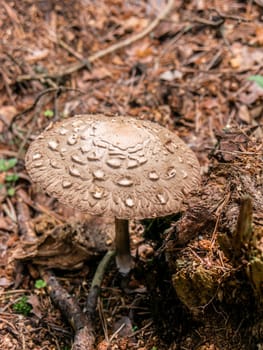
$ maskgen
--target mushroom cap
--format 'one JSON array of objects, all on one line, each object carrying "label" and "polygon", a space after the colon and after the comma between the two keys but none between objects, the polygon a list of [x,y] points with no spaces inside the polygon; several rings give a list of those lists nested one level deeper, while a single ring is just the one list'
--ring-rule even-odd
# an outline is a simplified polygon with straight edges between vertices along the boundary
[{"label": "mushroom cap", "polygon": [[61,202],[67,205],[94,215],[106,215],[124,219],[135,218],[139,219],[156,217],[178,212],[182,201],[186,194],[199,185],[200,177],[200,166],[195,155],[179,137],[164,127],[150,121],[140,120],[130,117],[108,117],[97,113],[97,115],[80,115],[52,124],[31,143],[25,159],[27,170],[33,181],[51,196],[56,198]]}]

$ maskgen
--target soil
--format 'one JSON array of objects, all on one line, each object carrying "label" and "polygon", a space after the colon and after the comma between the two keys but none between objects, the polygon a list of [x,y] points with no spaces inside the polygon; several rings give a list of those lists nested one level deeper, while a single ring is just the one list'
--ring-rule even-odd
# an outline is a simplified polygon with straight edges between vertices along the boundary
[{"label": "soil", "polygon": [[[263,65],[263,4],[261,0],[249,1],[192,0],[184,1],[127,1],[111,0],[98,2],[81,0],[64,2],[53,0],[2,1],[0,11],[0,76],[0,350],[88,349],[83,345],[90,336],[90,349],[189,350],[263,350]],[[154,220],[132,221],[130,225],[132,251],[136,265],[126,280],[119,275],[113,259],[107,264],[95,310],[90,318],[87,300],[97,268],[105,253],[112,248],[114,237],[113,221],[107,218],[95,218],[65,207],[39,190],[31,181],[25,170],[24,159],[29,144],[51,122],[86,113],[102,113],[106,115],[128,115],[157,122],[179,135],[197,155],[201,166],[202,182],[198,189],[186,198],[180,213]]]}]

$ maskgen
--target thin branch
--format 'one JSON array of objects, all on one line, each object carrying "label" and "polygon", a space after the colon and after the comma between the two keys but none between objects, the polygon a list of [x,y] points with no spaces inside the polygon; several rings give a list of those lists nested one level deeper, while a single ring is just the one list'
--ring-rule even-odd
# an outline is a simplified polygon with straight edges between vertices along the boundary
[{"label": "thin branch", "polygon": [[100,262],[96,270],[96,272],[93,278],[87,300],[87,313],[92,317],[94,314],[97,304],[97,302],[101,287],[101,285],[107,266],[108,266],[111,259],[114,256],[115,252],[113,251],[108,251]]},{"label": "thin branch", "polygon": [[36,106],[43,96],[50,93],[56,93],[57,95],[62,93],[65,92],[72,91],[76,91],[81,94],[84,92],[78,89],[65,87],[63,86],[59,86],[57,87],[53,88],[48,88],[40,92],[36,97],[32,105],[17,114],[13,117],[12,122],[9,127],[10,129],[15,122],[18,119],[23,115],[30,112],[35,109]]},{"label": "thin branch", "polygon": [[53,301],[59,308],[70,324],[75,332],[74,342],[71,350],[90,350],[94,349],[95,337],[94,332],[94,328],[90,318],[82,311],[74,298],[60,285],[55,276],[52,272],[47,270],[40,269],[41,278],[47,283],[49,294]]}]

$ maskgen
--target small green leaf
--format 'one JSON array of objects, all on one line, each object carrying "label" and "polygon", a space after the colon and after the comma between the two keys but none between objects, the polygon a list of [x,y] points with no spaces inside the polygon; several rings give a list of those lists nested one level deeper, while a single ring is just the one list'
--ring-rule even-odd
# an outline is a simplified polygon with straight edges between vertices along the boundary
[{"label": "small green leaf", "polygon": [[44,116],[48,118],[52,118],[54,115],[54,111],[50,109],[48,109],[44,111]]},{"label": "small green leaf", "polygon": [[153,350],[157,350],[159,349],[155,346],[154,346],[150,349]]},{"label": "small green leaf", "polygon": [[28,316],[32,308],[30,304],[29,305],[27,296],[23,295],[14,305],[13,303],[13,310],[16,312],[25,316]]},{"label": "small green leaf", "polygon": [[15,188],[13,187],[11,187],[7,189],[7,192],[8,196],[12,196],[10,197],[14,196],[15,192]]},{"label": "small green leaf", "polygon": [[17,159],[15,158],[12,158],[8,159],[0,159],[0,171],[4,172],[14,167],[17,163]]},{"label": "small green leaf", "polygon": [[45,288],[47,284],[46,283],[44,280],[40,279],[38,280],[36,280],[35,283],[35,288],[40,289]]},{"label": "small green leaf", "polygon": [[18,180],[19,179],[19,175],[14,173],[10,174],[7,174],[5,178],[5,181],[8,182],[14,182]]},{"label": "small green leaf", "polygon": [[249,77],[248,80],[256,82],[256,83],[259,87],[263,88],[263,76],[259,75],[253,75]]}]

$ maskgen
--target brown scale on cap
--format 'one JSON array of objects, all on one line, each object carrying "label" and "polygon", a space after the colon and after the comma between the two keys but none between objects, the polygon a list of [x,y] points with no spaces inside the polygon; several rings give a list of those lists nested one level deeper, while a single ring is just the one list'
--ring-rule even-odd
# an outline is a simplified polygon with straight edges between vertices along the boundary
[{"label": "brown scale on cap", "polygon": [[196,157],[183,141],[173,133],[165,128],[153,122],[140,120],[130,117],[108,117],[99,115],[80,115],[54,124],[48,127],[30,146],[26,156],[26,168],[32,179],[36,183],[51,196],[56,198],[64,204],[95,215],[104,215],[113,216],[118,219],[126,219],[135,218],[140,219],[167,215],[179,211],[183,197],[200,183],[200,167]]},{"label": "brown scale on cap", "polygon": [[81,115],[55,124],[42,133],[31,145],[26,156],[26,167],[33,181],[39,184],[41,188],[54,197],[68,205],[95,215],[103,214],[125,219],[134,218],[140,219],[166,215],[178,211],[182,200],[186,193],[199,184],[199,164],[193,152],[172,132],[157,124],[128,117],[106,117],[102,115]]}]

